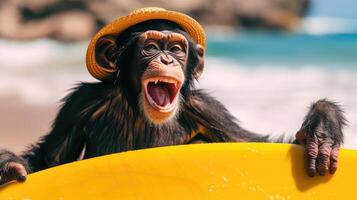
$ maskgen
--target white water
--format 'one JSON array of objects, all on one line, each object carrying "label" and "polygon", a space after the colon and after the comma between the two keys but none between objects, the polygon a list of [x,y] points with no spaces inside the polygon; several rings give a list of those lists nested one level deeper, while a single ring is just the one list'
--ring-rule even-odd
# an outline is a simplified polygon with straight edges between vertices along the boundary
[{"label": "white water", "polygon": [[[256,68],[245,67],[227,60],[212,58],[207,58],[205,71],[199,84],[199,88],[204,88],[209,90],[211,94],[224,103],[233,114],[241,121],[241,125],[247,129],[262,133],[287,134],[294,134],[299,128],[311,102],[315,101],[321,98],[327,98],[340,102],[346,111],[347,118],[350,122],[349,127],[345,128],[346,138],[345,147],[357,149],[357,71],[342,69],[328,70],[321,67],[308,66],[296,68],[286,66],[276,67],[263,66]],[[86,71],[84,63],[85,43],[64,44],[46,40],[41,40],[27,43],[0,41],[0,94],[16,94],[23,98],[27,103],[35,105],[58,105],[57,101],[65,95],[67,90],[80,81],[95,81]]]},{"label": "white water", "polygon": [[303,19],[299,29],[299,32],[303,33],[316,35],[331,34],[336,34],[345,33],[343,34],[352,33],[357,33],[357,19],[336,18],[330,17],[307,17]]},{"label": "white water", "polygon": [[325,98],[338,102],[343,106],[350,125],[345,129],[346,136],[345,143],[345,147],[357,149],[357,71],[330,70],[309,66],[301,68],[277,67],[246,68],[227,61],[212,59],[208,59],[206,70],[202,77],[200,87],[204,88],[208,88],[212,95],[224,103],[228,108],[240,121],[242,126],[260,133],[285,134],[294,134],[300,127],[304,117],[308,110],[310,104],[318,99]]}]

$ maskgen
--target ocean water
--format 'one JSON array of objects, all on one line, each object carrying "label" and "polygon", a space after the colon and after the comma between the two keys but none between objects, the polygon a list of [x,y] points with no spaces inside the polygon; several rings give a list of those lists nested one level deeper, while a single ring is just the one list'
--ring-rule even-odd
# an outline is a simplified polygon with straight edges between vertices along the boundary
[{"label": "ocean water", "polygon": [[302,33],[259,32],[243,32],[229,35],[212,35],[208,45],[207,55],[210,56],[231,59],[244,66],[255,67],[259,67],[268,65],[272,67],[282,67],[298,68],[308,66],[313,66],[327,68],[347,68],[357,70],[357,33],[342,33],[317,35]]},{"label": "ocean water", "polygon": [[208,69],[204,75],[201,86],[212,90],[212,94],[225,103],[228,107],[239,120],[244,127],[263,133],[269,133],[278,135],[284,133],[288,135],[294,134],[300,127],[303,118],[312,102],[325,98],[339,103],[343,108],[349,121],[349,126],[345,129],[346,134],[345,147],[357,149],[357,32],[335,32],[317,32],[310,33],[304,32],[290,33],[268,32],[242,32],[224,35],[212,34],[208,44],[207,56],[211,58],[208,62]]},{"label": "ocean water", "polygon": [[[345,147],[357,149],[357,34],[352,32],[331,32],[325,33],[320,31],[289,33],[267,32],[254,32],[224,33],[215,31],[208,34],[208,45],[206,56],[205,70],[197,86],[207,90],[216,98],[224,103],[234,116],[238,118],[242,126],[259,133],[292,135],[299,129],[310,104],[318,99],[327,98],[337,102],[343,106],[350,124],[345,130],[346,136]],[[88,73],[85,68],[84,57],[88,41],[72,43],[63,43],[45,39],[27,42],[0,40],[0,95],[15,94],[19,96],[27,103],[31,105],[58,105],[58,100],[63,97],[74,84],[83,81],[95,81]]]}]

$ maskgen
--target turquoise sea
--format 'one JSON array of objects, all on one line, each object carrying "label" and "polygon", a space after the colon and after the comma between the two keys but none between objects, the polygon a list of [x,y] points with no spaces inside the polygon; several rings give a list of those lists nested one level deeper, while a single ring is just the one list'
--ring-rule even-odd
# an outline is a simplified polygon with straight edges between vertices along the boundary
[{"label": "turquoise sea", "polygon": [[[253,32],[243,31],[232,32],[217,30],[208,32],[208,41],[205,64],[205,70],[196,87],[208,90],[210,94],[225,104],[232,114],[238,118],[242,126],[248,129],[259,133],[282,134],[292,135],[298,130],[311,102],[323,98],[327,98],[340,103],[343,107],[350,122],[349,126],[345,129],[346,137],[345,147],[357,149],[357,25],[350,26],[349,22],[343,26],[329,23],[308,24],[307,31],[298,31],[294,33],[267,32],[257,31]],[[88,73],[85,67],[85,52],[89,41],[84,41],[72,43],[63,43],[46,39],[31,41],[9,41],[0,39],[0,96],[15,95],[19,97],[27,104],[37,106],[58,106],[58,101],[67,94],[68,90],[76,83],[82,81],[96,81]],[[0,109],[6,110],[6,105],[0,105]],[[48,123],[53,119],[48,119]]]},{"label": "turquoise sea", "polygon": [[252,67],[256,67],[268,65],[272,67],[301,67],[305,66],[328,67],[339,67],[349,68],[357,70],[357,33],[347,33],[316,35],[312,34],[296,33],[266,32],[242,32],[223,36],[217,35],[210,35],[208,45],[207,55],[217,57],[228,58],[240,63],[243,66]]}]

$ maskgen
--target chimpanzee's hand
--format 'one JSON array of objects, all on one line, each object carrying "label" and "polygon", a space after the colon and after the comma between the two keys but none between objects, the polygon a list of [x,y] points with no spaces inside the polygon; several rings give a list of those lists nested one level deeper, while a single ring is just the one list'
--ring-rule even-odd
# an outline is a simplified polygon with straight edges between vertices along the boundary
[{"label": "chimpanzee's hand", "polygon": [[333,138],[322,132],[318,132],[318,131],[313,134],[307,134],[303,130],[299,130],[296,135],[296,139],[302,144],[306,144],[306,151],[308,166],[308,175],[312,177],[318,172],[321,175],[325,175],[328,170],[333,175],[337,169],[338,156],[339,152],[340,144],[336,143]]},{"label": "chimpanzee's hand", "polygon": [[0,185],[1,185],[14,180],[21,181],[21,182],[26,180],[26,178],[28,171],[25,162],[22,158],[17,156],[13,153],[8,151],[2,150],[0,150]]},{"label": "chimpanzee's hand", "polygon": [[308,175],[312,177],[317,173],[324,176],[328,171],[332,174],[336,173],[337,168],[339,149],[343,140],[343,136],[342,129],[346,122],[341,109],[336,104],[326,100],[321,100],[313,104],[301,128],[296,135],[296,140],[301,144],[306,144],[306,149],[307,161],[308,165],[307,167]]}]

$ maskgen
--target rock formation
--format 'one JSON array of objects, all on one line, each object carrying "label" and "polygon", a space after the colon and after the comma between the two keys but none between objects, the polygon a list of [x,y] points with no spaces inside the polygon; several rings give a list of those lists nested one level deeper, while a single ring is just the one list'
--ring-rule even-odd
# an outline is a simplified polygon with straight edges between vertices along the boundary
[{"label": "rock formation", "polygon": [[309,0],[169,0],[76,0],[0,0],[0,37],[11,39],[32,39],[44,37],[48,37],[60,40],[67,41],[85,39],[91,36],[104,24],[119,16],[125,15],[134,9],[147,6],[159,6],[169,9],[181,11],[195,17],[198,21],[204,25],[222,25],[234,27],[253,28],[259,28],[279,30],[292,30],[298,23],[301,18],[305,13],[309,5]]}]

